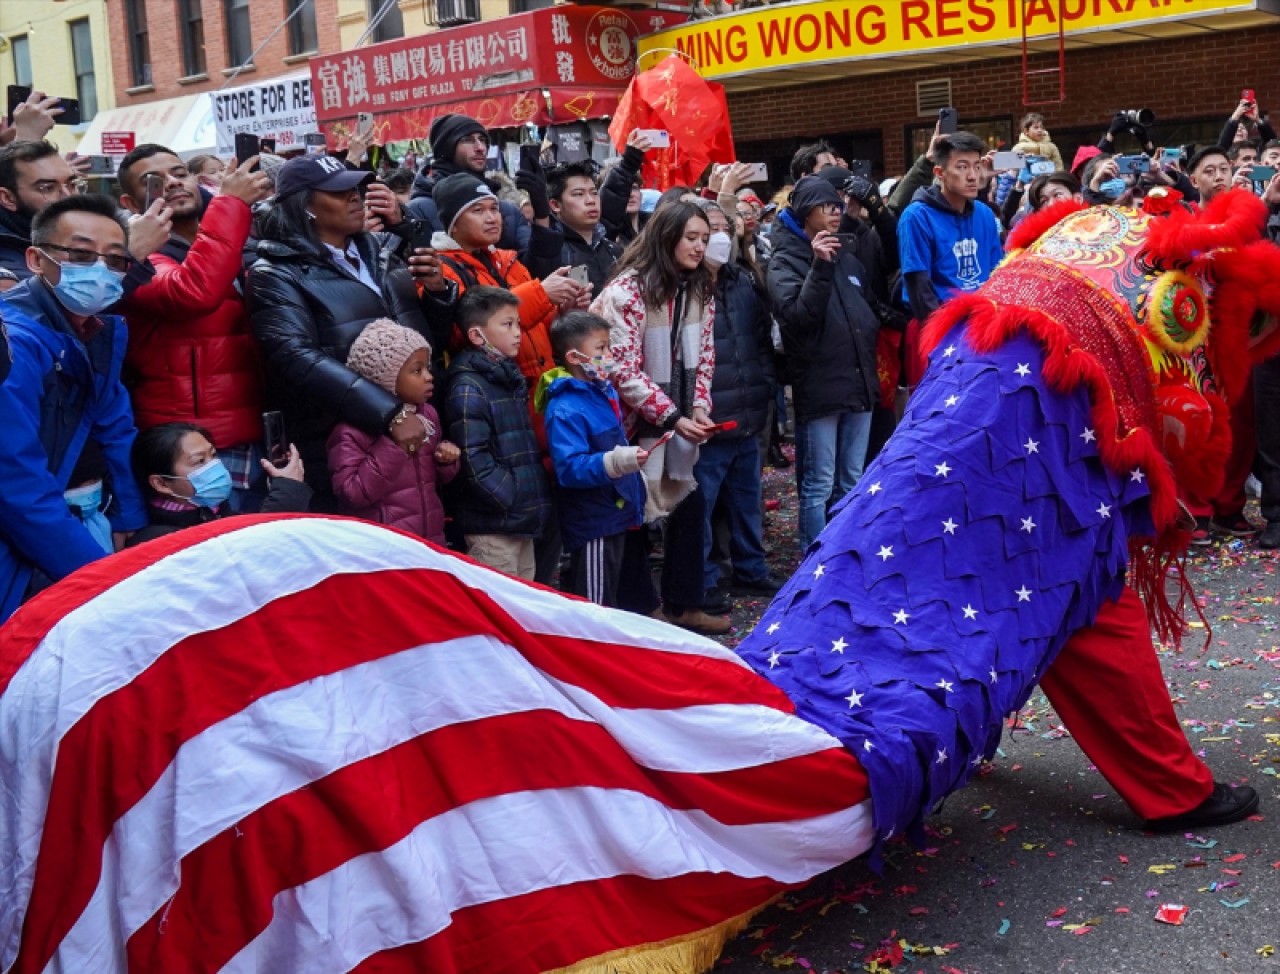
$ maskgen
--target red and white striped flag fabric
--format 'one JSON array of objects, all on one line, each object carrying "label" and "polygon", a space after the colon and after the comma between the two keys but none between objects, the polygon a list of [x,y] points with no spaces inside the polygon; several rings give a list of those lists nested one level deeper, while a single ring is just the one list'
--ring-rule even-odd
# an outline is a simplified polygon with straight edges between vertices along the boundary
[{"label": "red and white striped flag fabric", "polygon": [[0,972],[178,972],[515,974],[549,971],[703,970],[748,915],[782,891],[863,852],[873,837],[866,778],[856,761],[827,733],[795,717],[787,698],[719,645],[654,621],[598,607],[505,576],[402,533],[344,518],[237,517],[175,534],[86,568],[21,609],[0,632]]}]

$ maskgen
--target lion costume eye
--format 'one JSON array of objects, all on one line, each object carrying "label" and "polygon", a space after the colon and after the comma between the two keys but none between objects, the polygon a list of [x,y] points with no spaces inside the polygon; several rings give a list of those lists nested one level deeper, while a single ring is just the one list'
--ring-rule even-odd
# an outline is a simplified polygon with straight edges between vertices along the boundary
[{"label": "lion costume eye", "polygon": [[1174,270],[1162,273],[1152,286],[1147,306],[1146,331],[1151,340],[1164,350],[1175,355],[1186,356],[1206,342],[1211,325],[1207,296],[1196,279],[1182,271]]}]

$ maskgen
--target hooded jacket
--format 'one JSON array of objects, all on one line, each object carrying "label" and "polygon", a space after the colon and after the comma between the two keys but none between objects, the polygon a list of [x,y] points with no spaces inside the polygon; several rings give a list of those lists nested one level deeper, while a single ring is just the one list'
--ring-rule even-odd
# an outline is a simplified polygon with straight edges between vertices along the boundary
[{"label": "hooded jacket", "polygon": [[249,233],[252,214],[248,205],[235,197],[219,196],[210,202],[201,219],[198,233],[191,244],[175,236],[149,259],[156,272],[151,281],[129,294],[119,307],[132,323],[124,379],[131,392],[138,425],[143,429],[174,421],[197,423],[210,431],[216,444],[223,447],[259,442],[262,432],[262,371],[242,292],[242,250]]},{"label": "hooded jacket", "polygon": [[455,357],[449,369],[445,405],[446,437],[459,446],[465,483],[455,493],[454,517],[463,534],[498,534],[536,538],[550,513],[550,492],[540,450],[532,428],[527,385],[513,359],[495,360],[479,348],[469,347]]},{"label": "hooded jacket", "polygon": [[345,423],[338,424],[328,439],[327,447],[334,492],[344,513],[407,531],[440,545],[445,545],[445,514],[438,488],[452,481],[458,473],[460,461],[440,465],[433,456],[443,439],[440,420],[431,405],[419,405],[418,410],[434,430],[415,453],[407,453],[386,434],[372,435]]},{"label": "hooded jacket", "polygon": [[839,251],[834,261],[815,259],[808,237],[789,208],[780,214],[771,237],[774,247],[767,275],[768,290],[774,314],[780,325],[787,365],[791,378],[797,420],[809,420],[844,411],[871,411],[878,397],[876,346],[879,322],[867,298],[865,268],[850,251]]},{"label": "hooded jacket", "polygon": [[719,439],[753,437],[765,429],[776,385],[771,329],[772,323],[766,299],[761,296],[750,273],[731,263],[721,268],[717,277],[714,330],[715,366],[711,385],[712,421],[718,423],[733,421],[738,424],[736,429],[716,434]]},{"label": "hooded jacket", "polygon": [[0,267],[10,271],[22,282],[32,275],[27,266],[25,255],[31,241],[31,220],[13,211],[0,207]]},{"label": "hooded jacket", "polygon": [[927,274],[939,304],[944,302],[956,292],[976,291],[990,276],[1004,256],[998,220],[993,211],[982,201],[968,200],[963,212],[957,212],[946,200],[940,187],[931,186],[918,192],[912,203],[901,215],[898,225],[899,252],[904,283],[904,298],[919,315],[921,301],[913,301],[908,289],[908,275]]},{"label": "hooded jacket", "polygon": [[[450,163],[439,162],[426,164],[415,177],[406,211],[410,218],[426,222],[433,233],[446,232],[448,228],[442,226],[432,194],[435,184],[451,175],[465,170]],[[505,200],[499,200],[499,207],[502,217],[502,233],[497,246],[501,249],[513,251],[524,256],[530,249],[531,228],[520,208]],[[489,182],[490,189],[497,194],[500,186]]]},{"label": "hooded jacket", "polygon": [[1035,155],[1053,162],[1056,171],[1064,171],[1066,167],[1060,151],[1052,141],[1047,131],[1043,140],[1036,140],[1024,131],[1012,150],[1025,156]]},{"label": "hooded jacket", "polygon": [[629,445],[621,420],[621,404],[613,385],[592,383],[573,377],[566,369],[557,368],[542,375],[535,399],[537,409],[544,415],[555,480],[556,500],[565,552],[573,552],[595,539],[611,536],[642,525],[645,506],[645,485],[640,473],[630,473],[616,479],[608,476],[603,456],[616,447]]},{"label": "hooded jacket", "polygon": [[41,279],[34,277],[0,295],[0,319],[7,334],[8,372],[0,386],[0,478],[4,488],[0,501],[0,623],[20,606],[36,568],[55,581],[104,556],[103,549],[69,508],[62,495],[87,441],[91,438],[99,445],[110,476],[113,502],[106,512],[114,531],[133,531],[147,524],[147,516],[129,462],[136,431],[130,402],[120,379],[128,336],[123,318],[100,314],[101,329],[83,342],[70,327],[60,304]]},{"label": "hooded jacket", "polygon": [[330,510],[334,503],[326,458],[326,439],[338,421],[346,422],[372,435],[384,433],[402,404],[390,393],[345,366],[351,344],[369,322],[387,316],[422,334],[430,342],[439,342],[452,326],[452,292],[438,300],[432,292],[419,299],[405,264],[396,255],[398,237],[361,233],[351,238],[379,289],[376,293],[337,265],[327,250],[301,237],[285,241],[262,240],[258,246],[259,258],[251,268],[246,289],[251,330],[259,344],[268,376],[268,406],[284,412],[288,432],[304,458],[308,483],[317,495],[315,510]]}]

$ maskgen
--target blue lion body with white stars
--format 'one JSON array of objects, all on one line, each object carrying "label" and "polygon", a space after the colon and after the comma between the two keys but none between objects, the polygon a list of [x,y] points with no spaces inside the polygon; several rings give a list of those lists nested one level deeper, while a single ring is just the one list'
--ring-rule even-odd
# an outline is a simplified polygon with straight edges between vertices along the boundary
[{"label": "blue lion body with white stars", "polygon": [[1140,469],[1119,473],[1103,465],[1091,423],[1090,393],[1085,385],[1065,394],[1048,389],[1042,376],[1044,350],[1025,333],[981,355],[966,344],[961,324],[933,351],[929,369],[895,434],[806,554],[800,567],[737,651],[753,668],[789,694],[801,716],[829,731],[859,758],[868,773],[878,840],[905,834],[921,841],[923,818],[995,752],[1004,717],[1020,708],[1072,633],[1091,624],[1105,600],[1118,598],[1125,582],[1130,536],[1151,534],[1146,477]]}]

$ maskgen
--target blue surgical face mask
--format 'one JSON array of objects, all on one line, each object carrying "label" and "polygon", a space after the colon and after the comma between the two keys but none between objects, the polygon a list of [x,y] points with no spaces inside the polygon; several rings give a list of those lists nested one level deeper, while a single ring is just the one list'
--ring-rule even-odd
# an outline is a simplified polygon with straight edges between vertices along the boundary
[{"label": "blue surgical face mask", "polygon": [[59,301],[67,311],[77,315],[90,316],[95,315],[119,301],[123,294],[122,275],[109,269],[100,260],[90,265],[62,263],[60,280],[52,289]]},{"label": "blue surgical face mask", "polygon": [[221,460],[215,458],[192,472],[184,478],[180,477],[169,477],[165,479],[186,479],[192,486],[195,492],[192,496],[178,499],[184,500],[195,506],[215,510],[229,499],[233,487],[230,474]]},{"label": "blue surgical face mask", "polygon": [[1099,185],[1099,193],[1107,199],[1113,201],[1118,199],[1124,194],[1128,187],[1124,179],[1118,178],[1105,181]]},{"label": "blue surgical face mask", "polygon": [[64,492],[64,502],[76,511],[78,517],[95,540],[108,555],[114,552],[111,524],[103,512],[103,483],[99,481],[92,484],[70,489]]}]

